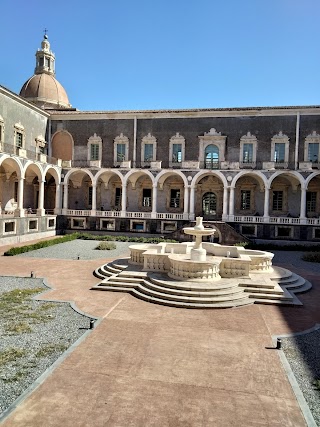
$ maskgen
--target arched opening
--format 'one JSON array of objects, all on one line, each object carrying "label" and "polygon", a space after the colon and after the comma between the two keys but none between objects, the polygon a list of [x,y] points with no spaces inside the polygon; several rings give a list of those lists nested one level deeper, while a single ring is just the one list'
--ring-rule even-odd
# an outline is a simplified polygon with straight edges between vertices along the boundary
[{"label": "arched opening", "polygon": [[218,169],[219,167],[219,148],[215,145],[211,144],[206,147],[205,152],[205,157],[204,161],[205,165],[205,169]]},{"label": "arched opening", "polygon": [[209,219],[213,219],[216,217],[217,213],[217,197],[215,193],[211,192],[207,192],[203,195],[202,200],[202,214],[203,218],[207,220]]}]

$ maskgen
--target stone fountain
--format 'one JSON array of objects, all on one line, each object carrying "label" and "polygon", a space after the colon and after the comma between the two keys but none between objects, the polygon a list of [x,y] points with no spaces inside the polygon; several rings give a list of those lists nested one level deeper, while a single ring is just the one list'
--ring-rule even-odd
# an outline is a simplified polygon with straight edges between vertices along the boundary
[{"label": "stone fountain", "polygon": [[311,288],[311,284],[301,277],[283,268],[272,266],[273,253],[264,251],[248,250],[240,246],[227,246],[209,242],[203,242],[203,237],[214,235],[215,229],[203,227],[203,217],[196,217],[196,226],[183,228],[184,233],[195,237],[194,242],[147,244],[135,244],[130,246],[130,258],[116,261],[102,266],[95,271],[96,276],[104,280],[91,289],[129,292],[141,299],[160,304],[178,307],[197,308],[225,308],[257,303],[294,305],[302,305],[294,293],[303,292]]}]

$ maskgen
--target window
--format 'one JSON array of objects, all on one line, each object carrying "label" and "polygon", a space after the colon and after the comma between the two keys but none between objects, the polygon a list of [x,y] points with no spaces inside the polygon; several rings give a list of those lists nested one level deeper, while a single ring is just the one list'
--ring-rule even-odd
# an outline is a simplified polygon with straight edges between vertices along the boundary
[{"label": "window", "polygon": [[280,226],[276,227],[276,237],[282,238],[280,237],[286,238],[288,238],[292,237],[292,230],[294,230],[290,227],[285,227]]},{"label": "window", "polygon": [[181,163],[182,161],[182,145],[180,144],[173,144],[172,147],[172,162],[175,163]]},{"label": "window", "polygon": [[123,162],[128,161],[129,143],[129,139],[121,133],[119,137],[118,135],[114,140],[114,163],[119,166],[120,163]]},{"label": "window", "polygon": [[121,208],[122,189],[120,188],[116,188],[115,191],[115,208],[117,209]]},{"label": "window", "polygon": [[99,160],[99,144],[90,144],[90,160]]},{"label": "window", "polygon": [[18,148],[22,148],[23,146],[23,134],[20,132],[16,132],[16,147]]},{"label": "window", "polygon": [[243,146],[242,159],[243,163],[252,163],[253,161],[253,144],[243,144]]},{"label": "window", "polygon": [[178,189],[171,189],[170,196],[170,208],[179,208],[180,206],[180,190]]},{"label": "window", "polygon": [[255,166],[256,162],[257,143],[257,139],[255,135],[253,135],[249,132],[247,132],[247,134],[242,136],[240,140],[240,156],[239,160],[242,167],[247,167],[251,168]]},{"label": "window", "polygon": [[142,166],[147,166],[149,165],[144,165],[144,163],[148,163],[147,164],[156,160],[156,138],[149,133],[148,134],[142,138],[141,149],[141,156]]},{"label": "window", "polygon": [[304,157],[304,161],[306,162],[310,162],[314,164],[318,164],[319,162],[319,158],[320,152],[319,154],[320,144],[320,135],[315,132],[317,131],[313,131],[312,134],[308,135],[305,139]]},{"label": "window", "polygon": [[94,135],[89,138],[88,141],[87,148],[88,146],[87,156],[87,160],[90,162],[96,162],[90,165],[92,166],[96,166],[100,167],[101,165],[102,149],[102,140],[95,132]]},{"label": "window", "polygon": [[319,147],[319,143],[309,143],[308,146],[308,161],[312,162],[313,163],[318,163]]},{"label": "window", "polygon": [[241,190],[240,211],[241,210],[250,210],[251,206],[251,191],[249,190]]},{"label": "window", "polygon": [[275,143],[274,156],[274,162],[279,163],[284,163],[285,161],[285,152],[286,144],[284,143]]},{"label": "window", "polygon": [[18,152],[18,150],[24,148],[25,137],[25,133],[24,128],[21,124],[22,123],[16,123],[14,126],[14,144],[17,150],[17,154]]},{"label": "window", "polygon": [[272,137],[271,142],[271,162],[274,162],[274,167],[279,168],[286,168],[288,167],[289,157],[289,140],[288,136],[284,134],[283,134],[281,130],[280,132]]},{"label": "window", "polygon": [[283,207],[283,191],[273,191],[272,208],[275,211],[282,211]]},{"label": "window", "polygon": [[256,225],[241,225],[241,234],[246,235],[252,236],[256,236],[257,230],[257,229]]},{"label": "window", "polygon": [[219,150],[217,146],[213,145],[208,145],[205,150],[205,169],[218,169],[219,167]]},{"label": "window", "polygon": [[149,162],[153,160],[153,144],[145,144],[144,147],[144,160],[145,162]]},{"label": "window", "polygon": [[169,153],[169,166],[176,166],[180,167],[180,165],[178,165],[183,163],[185,159],[184,160],[185,153],[184,155],[185,149],[185,138],[177,132],[176,135],[175,135],[170,138]]},{"label": "window", "polygon": [[143,189],[142,206],[145,207],[151,207],[152,203],[152,190],[150,189]]},{"label": "window", "polygon": [[126,154],[126,148],[125,144],[117,144],[117,162],[120,162],[125,160]]},{"label": "window", "polygon": [[306,194],[306,209],[307,213],[314,212],[316,212],[316,199],[317,193],[315,192],[308,191]]}]

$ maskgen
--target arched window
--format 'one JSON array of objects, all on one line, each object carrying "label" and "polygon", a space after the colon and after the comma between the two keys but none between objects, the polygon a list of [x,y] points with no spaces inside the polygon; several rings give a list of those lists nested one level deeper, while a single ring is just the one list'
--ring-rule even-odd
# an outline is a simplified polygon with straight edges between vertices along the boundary
[{"label": "arched window", "polygon": [[202,200],[202,204],[203,216],[206,217],[211,216],[215,216],[216,214],[217,202],[217,198],[215,194],[216,193],[208,192],[204,194]]},{"label": "arched window", "polygon": [[215,145],[208,145],[205,149],[205,157],[204,161],[205,165],[205,169],[218,169],[219,167],[219,148]]}]

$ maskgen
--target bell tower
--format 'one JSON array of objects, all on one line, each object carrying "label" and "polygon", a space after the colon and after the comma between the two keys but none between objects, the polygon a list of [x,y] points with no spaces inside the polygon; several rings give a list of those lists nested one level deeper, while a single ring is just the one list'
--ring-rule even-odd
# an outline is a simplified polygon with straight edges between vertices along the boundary
[{"label": "bell tower", "polygon": [[47,30],[45,30],[45,34],[41,44],[41,49],[38,49],[36,53],[36,63],[35,74],[40,74],[45,73],[50,74],[54,76],[55,74],[55,56],[51,50],[50,49],[50,44],[48,40],[48,37],[46,33]]}]

